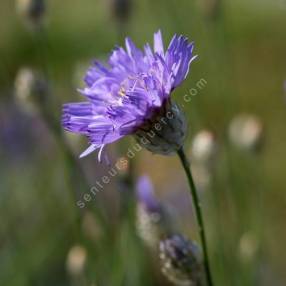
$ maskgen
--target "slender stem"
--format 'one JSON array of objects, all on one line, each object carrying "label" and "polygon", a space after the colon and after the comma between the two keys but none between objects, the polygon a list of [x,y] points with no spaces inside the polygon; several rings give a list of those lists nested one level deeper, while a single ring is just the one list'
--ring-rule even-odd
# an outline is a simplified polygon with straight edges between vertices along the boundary
[{"label": "slender stem", "polygon": [[180,159],[188,180],[192,197],[198,224],[200,237],[203,251],[204,264],[208,286],[212,286],[213,285],[210,268],[209,263],[207,247],[204,224],[203,219],[201,207],[201,205],[191,172],[190,165],[188,161],[184,151],[182,147],[178,152],[178,155]]},{"label": "slender stem", "polygon": [[[71,194],[73,197],[75,202],[77,202],[82,191],[88,191],[90,188],[87,181],[84,173],[71,150],[67,147],[64,141],[62,130],[59,120],[51,111],[50,101],[47,99],[51,100],[51,95],[48,90],[44,92],[48,93],[44,95],[38,94],[34,94],[34,100],[36,104],[40,114],[42,118],[53,135],[59,148],[60,148],[64,160],[69,187],[72,191]],[[47,54],[50,52],[49,48],[49,44],[47,32],[45,29],[40,29],[34,35],[34,43],[36,51],[37,60],[40,65],[40,69],[45,77],[48,77]],[[104,216],[103,212],[98,205],[94,207],[93,205],[88,205],[88,207],[96,217],[99,223],[100,222],[102,227],[105,227]],[[78,221],[82,220],[81,219],[81,215],[78,211]]]}]

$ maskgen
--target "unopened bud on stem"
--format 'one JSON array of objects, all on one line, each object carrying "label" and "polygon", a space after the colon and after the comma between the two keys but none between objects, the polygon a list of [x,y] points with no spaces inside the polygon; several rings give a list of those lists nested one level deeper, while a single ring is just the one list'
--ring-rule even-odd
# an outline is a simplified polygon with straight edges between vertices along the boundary
[{"label": "unopened bud on stem", "polygon": [[160,257],[162,264],[162,272],[170,281],[176,285],[185,286],[196,286],[201,285],[202,273],[202,265],[200,256],[200,252],[196,244],[180,235],[175,235],[165,240],[161,241],[160,246]]},{"label": "unopened bud on stem", "polygon": [[166,104],[166,108],[162,109],[161,113],[147,121],[144,125],[139,128],[135,134],[136,139],[140,145],[153,153],[157,154],[166,155],[172,155],[176,153],[183,145],[186,134],[187,126],[185,118],[183,113],[179,107],[175,103],[171,102]]}]

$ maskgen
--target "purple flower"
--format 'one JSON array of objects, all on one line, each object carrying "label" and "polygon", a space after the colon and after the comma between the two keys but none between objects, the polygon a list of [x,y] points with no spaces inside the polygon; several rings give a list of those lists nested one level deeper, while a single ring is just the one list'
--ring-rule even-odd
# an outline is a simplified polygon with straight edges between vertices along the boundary
[{"label": "purple flower", "polygon": [[[104,146],[130,134],[137,135],[141,138],[140,130],[149,131],[157,116],[163,116],[173,107],[170,96],[172,91],[185,79],[189,71],[190,64],[195,58],[193,54],[193,44],[188,42],[187,38],[175,35],[165,52],[160,30],[154,36],[154,46],[152,51],[150,44],[146,44],[143,51],[137,48],[130,38],[126,39],[126,50],[118,46],[110,55],[107,67],[96,60],[85,75],[86,88],[79,91],[86,97],[87,101],[78,103],[68,103],[63,106],[62,126],[68,131],[86,135],[89,139],[91,145],[81,156],[85,156],[95,150],[100,148],[99,157]],[[184,120],[174,112],[178,120],[164,127],[162,133],[167,129],[183,129],[178,133],[181,138],[176,137],[166,141],[164,134],[159,134],[160,138],[171,144],[171,152],[179,148],[185,132]],[[169,153],[168,146],[158,147],[162,141],[150,138],[149,145],[155,147],[155,152],[163,154]]]},{"label": "purple flower", "polygon": [[173,226],[173,222],[169,216],[165,205],[161,204],[155,195],[153,184],[148,176],[141,176],[138,180],[136,185],[137,203],[136,213],[137,215],[136,220],[136,224],[137,232],[140,238],[145,242],[147,246],[157,250],[160,241],[162,237],[166,237],[172,232]]},{"label": "purple flower", "polygon": [[152,212],[160,212],[161,210],[161,206],[154,194],[154,188],[152,183],[149,177],[147,176],[141,176],[137,182],[136,187],[136,188],[138,200],[139,203],[146,208],[147,211]]}]

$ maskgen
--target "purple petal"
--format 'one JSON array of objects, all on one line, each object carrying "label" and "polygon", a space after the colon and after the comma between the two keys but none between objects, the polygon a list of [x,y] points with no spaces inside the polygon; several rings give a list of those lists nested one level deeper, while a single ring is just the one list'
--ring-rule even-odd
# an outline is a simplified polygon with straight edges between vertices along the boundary
[{"label": "purple petal", "polygon": [[81,158],[82,158],[88,155],[93,152],[100,147],[100,146],[93,144],[92,144],[78,157]]},{"label": "purple petal", "polygon": [[64,128],[64,129],[68,131],[77,133],[86,134],[88,125],[89,124],[93,121],[92,105],[88,102],[84,102],[80,103],[71,103],[63,105],[62,124]]},{"label": "purple petal", "polygon": [[166,55],[166,64],[168,68],[172,70],[174,80],[172,88],[177,87],[186,77],[189,71],[190,64],[196,57],[192,55],[193,49],[193,43],[189,43],[187,38],[182,36],[177,36],[175,35],[172,40],[167,50]]},{"label": "purple petal", "polygon": [[161,31],[159,30],[158,32],[154,34],[154,52],[160,54],[160,55],[164,55],[164,47],[162,37]]}]

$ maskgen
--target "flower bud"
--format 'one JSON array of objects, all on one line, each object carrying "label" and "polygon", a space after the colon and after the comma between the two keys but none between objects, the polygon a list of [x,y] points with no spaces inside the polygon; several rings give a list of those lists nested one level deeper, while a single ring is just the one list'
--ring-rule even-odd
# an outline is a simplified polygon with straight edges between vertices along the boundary
[{"label": "flower bud", "polygon": [[21,68],[18,73],[15,80],[15,93],[16,101],[27,111],[31,112],[35,112],[37,108],[36,107],[38,101],[43,101],[47,100],[47,98],[49,91],[48,84],[41,75],[29,68]]},{"label": "flower bud", "polygon": [[202,273],[202,266],[201,257],[199,249],[196,244],[180,235],[173,235],[173,236],[160,242],[160,257],[162,265],[162,272],[170,281],[176,285],[186,286],[190,286],[201,285]]},{"label": "flower bud", "polygon": [[70,250],[67,257],[66,266],[69,273],[76,276],[81,274],[84,270],[84,269],[86,262],[87,257],[87,253],[85,248],[79,245],[74,245]]},{"label": "flower bud", "polygon": [[234,118],[231,122],[229,128],[229,135],[231,142],[239,148],[245,150],[256,150],[260,146],[262,142],[263,132],[263,126],[260,120],[254,115],[249,115],[243,114]]},{"label": "flower bud", "polygon": [[246,263],[249,262],[251,262],[255,257],[259,248],[259,242],[255,234],[249,231],[248,231],[241,236],[239,243],[239,255],[241,260]]},{"label": "flower bud", "polygon": [[171,227],[171,221],[166,217],[168,216],[166,211],[164,208],[155,197],[154,194],[153,186],[150,180],[147,176],[142,176],[137,183],[137,195],[138,199],[137,210],[137,220],[136,225],[138,234],[148,247],[153,248],[157,248],[162,237],[167,235]]},{"label": "flower bud", "polygon": [[217,152],[217,145],[214,134],[210,131],[208,130],[202,130],[196,134],[192,142],[191,153],[191,158],[196,162],[208,165],[212,162]]},{"label": "flower bud", "polygon": [[16,7],[18,12],[23,18],[27,24],[34,28],[40,27],[42,24],[46,9],[45,1],[43,0],[17,0]]},{"label": "flower bud", "polygon": [[174,103],[168,103],[165,108],[161,111],[162,113],[149,120],[142,126],[136,131],[135,136],[136,140],[140,145],[153,153],[157,154],[166,155],[172,155],[176,153],[183,145],[186,134],[187,126],[185,118],[183,113],[179,107]]}]

